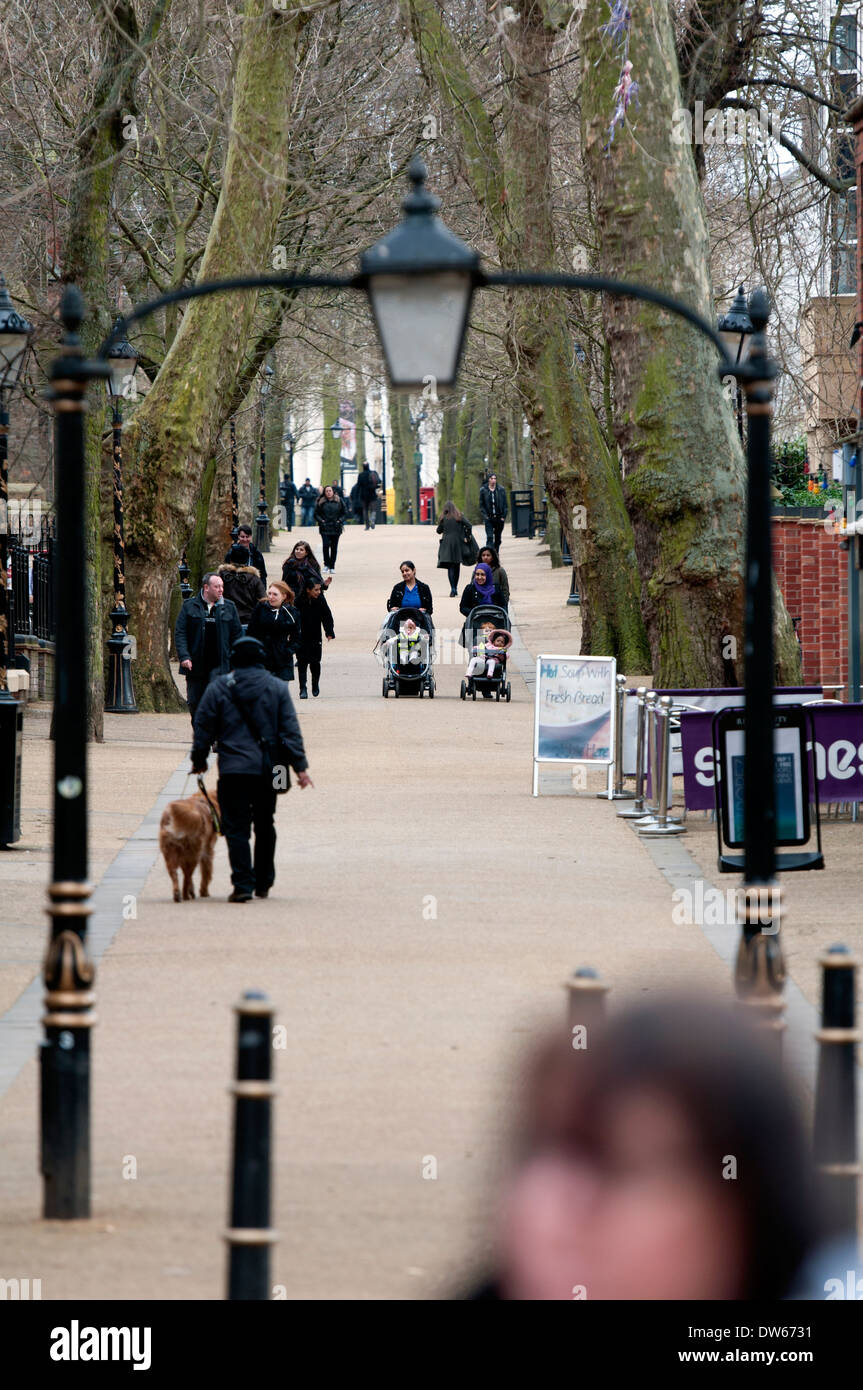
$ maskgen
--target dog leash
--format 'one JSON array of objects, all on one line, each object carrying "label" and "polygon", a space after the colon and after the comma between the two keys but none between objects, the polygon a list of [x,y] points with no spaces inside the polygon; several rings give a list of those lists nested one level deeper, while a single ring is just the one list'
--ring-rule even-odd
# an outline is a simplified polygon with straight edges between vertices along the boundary
[{"label": "dog leash", "polygon": [[214,828],[217,835],[223,835],[217,811],[209,797],[206,789],[202,775],[198,774],[196,780],[200,791],[207,803],[209,808]]}]

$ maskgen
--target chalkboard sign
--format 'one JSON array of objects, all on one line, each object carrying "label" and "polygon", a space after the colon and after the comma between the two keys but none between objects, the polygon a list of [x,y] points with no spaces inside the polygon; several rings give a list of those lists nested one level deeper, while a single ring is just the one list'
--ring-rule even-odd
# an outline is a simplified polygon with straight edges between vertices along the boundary
[{"label": "chalkboard sign", "polygon": [[614,759],[614,737],[616,662],[614,658],[555,655],[539,655],[537,661],[534,754],[534,794],[537,790],[538,764],[544,762],[585,763],[610,766]]}]

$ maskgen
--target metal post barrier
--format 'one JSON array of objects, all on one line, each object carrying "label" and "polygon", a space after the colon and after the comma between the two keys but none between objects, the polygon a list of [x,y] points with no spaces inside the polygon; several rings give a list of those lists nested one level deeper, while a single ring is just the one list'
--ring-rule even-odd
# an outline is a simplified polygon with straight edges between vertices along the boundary
[{"label": "metal post barrier", "polygon": [[647,692],[645,687],[641,686],[636,689],[637,717],[636,770],[635,798],[632,807],[617,812],[617,817],[632,819],[643,817],[645,810],[644,788],[645,784],[645,753],[647,712],[646,705]]},{"label": "metal post barrier", "polygon": [[[602,1028],[606,1020],[606,995],[611,987],[603,982],[594,968],[584,966],[577,969],[565,985],[568,995],[568,1024],[574,1050],[585,1050],[589,1045],[591,1033]],[[576,1028],[585,1028],[584,1038],[575,1038]]]},{"label": "metal post barrier", "polygon": [[236,1079],[231,1091],[235,1098],[231,1211],[230,1226],[224,1235],[229,1247],[228,1278],[228,1301],[270,1300],[270,1247],[279,1237],[270,1226],[271,1181],[271,1122],[272,1099],[276,1092],[272,1079],[272,1006],[264,993],[247,990],[234,1008],[238,1017]]},{"label": "metal post barrier", "polygon": [[686,833],[684,825],[670,819],[668,813],[668,789],[670,769],[670,744],[672,697],[663,695],[659,701],[657,711],[657,728],[659,743],[658,772],[658,809],[656,822],[637,826],[639,833],[646,835],[674,835]]},{"label": "metal post barrier", "polygon": [[861,1168],[857,1155],[856,1126],[856,1044],[861,1040],[861,1030],[855,1027],[855,971],[857,963],[844,945],[833,945],[820,960],[822,971],[822,1010],[821,1027],[816,1034],[819,1048],[814,1120],[814,1157],[822,1176],[829,1221],[835,1232],[855,1236],[857,1229],[858,1185]]},{"label": "metal post barrier", "polygon": [[626,684],[626,676],[618,675],[616,679],[615,768],[614,786],[611,800],[633,800],[634,792],[624,789],[623,782],[624,777],[623,768],[623,720]]},{"label": "metal post barrier", "polygon": [[658,802],[657,789],[658,784],[657,769],[658,760],[657,753],[657,711],[658,695],[654,690],[648,690],[645,699],[646,717],[644,759],[646,779],[649,773],[650,795],[644,794],[644,811],[636,824],[643,825],[657,823]]}]

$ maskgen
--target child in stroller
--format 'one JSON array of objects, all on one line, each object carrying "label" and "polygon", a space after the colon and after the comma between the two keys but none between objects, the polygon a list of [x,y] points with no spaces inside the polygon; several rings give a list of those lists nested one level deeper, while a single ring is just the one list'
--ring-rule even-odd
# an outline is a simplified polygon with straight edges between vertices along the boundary
[{"label": "child in stroller", "polygon": [[375,651],[380,651],[384,672],[381,695],[386,699],[391,689],[396,696],[421,696],[425,693],[432,699],[436,690],[432,667],[433,658],[432,645],[434,628],[428,614],[414,607],[407,607],[390,613],[382,628]]},{"label": "child in stroller", "polygon": [[483,605],[471,611],[465,624],[465,644],[471,654],[466,673],[467,679],[461,682],[460,698],[464,700],[469,694],[474,701],[478,692],[486,699],[511,700],[511,686],[506,679],[507,654],[513,642],[508,615],[498,606]]}]

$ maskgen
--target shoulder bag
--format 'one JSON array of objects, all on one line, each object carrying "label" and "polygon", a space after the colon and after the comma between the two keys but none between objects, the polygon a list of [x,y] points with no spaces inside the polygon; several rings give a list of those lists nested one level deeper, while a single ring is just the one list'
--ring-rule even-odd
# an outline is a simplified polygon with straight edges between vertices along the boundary
[{"label": "shoulder bag", "polygon": [[461,559],[461,563],[465,565],[471,565],[475,564],[479,556],[479,547],[473,535],[472,530],[466,523],[463,529]]},{"label": "shoulder bag", "polygon": [[[274,739],[265,738],[254,723],[236,690],[232,676],[228,681],[228,690],[231,699],[244,721],[255,742],[259,745],[266,761],[270,765],[273,787],[277,794],[285,794],[290,788],[290,774],[291,750],[278,736]],[[281,773],[284,769],[284,785],[279,785],[282,780]]]}]

